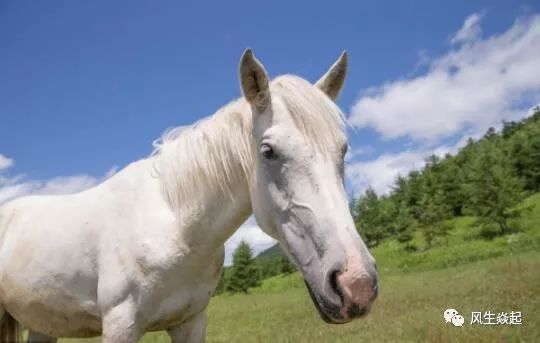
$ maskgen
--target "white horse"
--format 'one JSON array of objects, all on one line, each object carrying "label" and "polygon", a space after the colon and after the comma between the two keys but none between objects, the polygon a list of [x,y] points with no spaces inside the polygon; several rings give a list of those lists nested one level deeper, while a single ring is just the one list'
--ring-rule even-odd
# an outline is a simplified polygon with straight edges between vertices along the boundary
[{"label": "white horse", "polygon": [[329,323],[344,323],[367,313],[377,294],[377,276],[374,261],[356,230],[349,210],[343,182],[344,155],[347,145],[342,113],[334,102],[344,82],[348,59],[345,53],[315,85],[295,76],[285,75],[270,81],[264,68],[248,48],[240,60],[240,78],[243,97],[219,110],[216,114],[190,127],[175,130],[164,135],[151,156],[133,163],[100,185],[77,194],[61,196],[28,196],[5,204],[0,210],[0,292],[1,342],[15,340],[20,325],[29,328],[29,341],[54,342],[57,337],[87,337],[101,335],[106,343],[136,342],[146,331],[167,330],[173,342],[202,342],[205,338],[207,305],[219,279],[224,259],[224,243],[252,212],[263,231],[276,239],[303,275],[310,294],[322,318]]}]

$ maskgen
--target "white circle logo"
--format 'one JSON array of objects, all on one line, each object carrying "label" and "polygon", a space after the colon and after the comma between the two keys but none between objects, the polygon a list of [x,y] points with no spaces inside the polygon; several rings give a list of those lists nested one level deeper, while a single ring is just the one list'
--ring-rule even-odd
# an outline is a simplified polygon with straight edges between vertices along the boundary
[{"label": "white circle logo", "polygon": [[458,311],[455,309],[449,308],[451,309],[447,309],[443,312],[443,316],[446,323],[450,323],[450,322],[455,326],[462,327],[464,323],[464,319],[463,316],[459,315]]},{"label": "white circle logo", "polygon": [[453,316],[451,320],[452,324],[455,326],[459,326],[459,327],[463,326],[464,322],[464,317],[458,314],[454,316]]}]

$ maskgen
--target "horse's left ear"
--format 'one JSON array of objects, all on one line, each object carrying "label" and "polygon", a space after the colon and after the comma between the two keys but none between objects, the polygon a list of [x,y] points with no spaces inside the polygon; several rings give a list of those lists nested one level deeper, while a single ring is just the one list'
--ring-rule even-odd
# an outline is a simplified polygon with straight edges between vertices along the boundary
[{"label": "horse's left ear", "polygon": [[333,100],[335,100],[339,94],[344,84],[345,78],[347,72],[348,56],[346,51],[343,51],[339,58],[330,68],[315,84],[318,87],[324,92]]},{"label": "horse's left ear", "polygon": [[270,101],[269,79],[264,66],[257,60],[252,51],[248,47],[243,54],[240,61],[240,81],[243,94],[248,102],[259,111],[264,111]]}]

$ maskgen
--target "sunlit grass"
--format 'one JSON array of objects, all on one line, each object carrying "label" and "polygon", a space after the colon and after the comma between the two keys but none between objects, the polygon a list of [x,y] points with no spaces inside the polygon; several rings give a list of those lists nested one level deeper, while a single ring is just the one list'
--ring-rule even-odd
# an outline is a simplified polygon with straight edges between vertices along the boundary
[{"label": "sunlit grass", "polygon": [[[540,252],[531,252],[513,256],[508,256],[440,270],[426,271],[400,275],[381,275],[381,292],[371,314],[365,318],[345,325],[327,325],[320,320],[304,288],[298,287],[302,281],[295,275],[280,278],[284,281],[297,285],[285,291],[265,292],[256,291],[248,295],[226,295],[213,298],[208,309],[209,321],[207,336],[208,342],[414,342],[540,342],[540,272]],[[469,324],[471,311],[488,311],[494,312],[519,311],[523,312],[523,325],[473,326]],[[461,329],[444,323],[441,312],[450,307],[455,308],[465,317],[466,323]],[[150,343],[169,342],[165,333],[147,334],[140,342]],[[80,340],[60,340],[60,342],[76,342]],[[92,338],[92,343],[100,340]]]}]

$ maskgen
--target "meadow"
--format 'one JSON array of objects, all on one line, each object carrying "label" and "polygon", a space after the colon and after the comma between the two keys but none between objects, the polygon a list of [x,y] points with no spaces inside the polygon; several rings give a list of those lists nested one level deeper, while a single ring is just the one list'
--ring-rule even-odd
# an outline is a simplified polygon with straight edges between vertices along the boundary
[{"label": "meadow", "polygon": [[[208,309],[209,323],[207,333],[207,342],[456,342],[540,342],[540,194],[536,194],[519,205],[529,208],[526,215],[514,224],[520,231],[491,240],[479,239],[474,218],[464,217],[453,219],[455,228],[444,243],[439,246],[412,253],[406,252],[396,241],[389,240],[372,250],[378,262],[380,275],[380,294],[370,314],[364,318],[345,325],[327,325],[319,318],[298,273],[266,279],[260,287],[251,290],[249,295],[225,294],[212,298]],[[472,311],[501,313],[521,310],[523,325],[470,325]],[[446,308],[456,308],[466,320],[462,328],[444,322],[442,314]],[[168,336],[162,332],[147,334],[140,340],[144,343],[170,342]],[[99,338],[85,340],[61,339],[62,343],[99,342]],[[422,240],[419,235],[414,241],[422,248]]]}]

